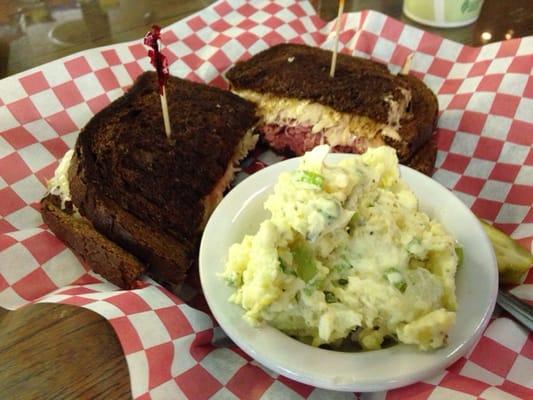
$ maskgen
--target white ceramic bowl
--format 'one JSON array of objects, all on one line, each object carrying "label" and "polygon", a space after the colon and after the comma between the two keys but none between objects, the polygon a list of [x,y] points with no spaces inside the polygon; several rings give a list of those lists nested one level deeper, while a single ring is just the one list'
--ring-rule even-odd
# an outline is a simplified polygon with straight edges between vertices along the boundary
[{"label": "white ceramic bowl", "polygon": [[[299,157],[277,163],[254,174],[235,187],[222,201],[209,220],[202,239],[199,260],[201,284],[210,309],[222,328],[235,343],[258,362],[279,373],[300,382],[323,388],[344,391],[372,391],[385,390],[402,386],[433,376],[467,353],[481,335],[488,322],[494,307],[498,284],[498,276],[496,262],[492,247],[477,219],[464,204],[447,189],[432,179],[407,167],[401,166],[401,176],[419,198],[421,209],[442,223],[446,229],[464,247],[464,261],[456,276],[458,306],[456,324],[449,334],[448,346],[435,351],[423,352],[413,346],[400,344],[383,350],[355,353],[344,353],[316,348],[302,343],[269,326],[254,328],[242,319],[243,311],[238,305],[227,302],[232,290],[218,275],[224,268],[228,250],[233,243],[241,241],[245,234],[254,234],[260,223],[270,215],[262,207],[282,171],[294,170],[300,162]],[[330,154],[326,160],[335,163],[345,157],[352,157],[345,154]]]}]

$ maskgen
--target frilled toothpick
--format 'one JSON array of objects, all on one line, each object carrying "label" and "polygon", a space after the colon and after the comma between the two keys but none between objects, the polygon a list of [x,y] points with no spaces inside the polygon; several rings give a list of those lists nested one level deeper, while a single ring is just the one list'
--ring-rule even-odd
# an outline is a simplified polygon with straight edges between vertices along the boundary
[{"label": "frilled toothpick", "polygon": [[160,27],[156,25],[153,25],[151,30],[144,36],[144,44],[150,47],[148,54],[152,64],[156,70],[163,117],[165,132],[168,139],[170,139],[171,129],[168,110],[168,106],[165,86],[169,75],[168,62],[166,56],[159,51],[159,41],[161,40]]}]

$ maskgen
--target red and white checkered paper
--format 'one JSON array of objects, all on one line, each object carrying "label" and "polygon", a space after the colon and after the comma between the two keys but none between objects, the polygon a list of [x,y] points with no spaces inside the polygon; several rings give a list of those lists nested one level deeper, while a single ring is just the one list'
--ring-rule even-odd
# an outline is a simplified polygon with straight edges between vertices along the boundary
[{"label": "red and white checkered paper", "polygon": [[[121,95],[141,71],[151,69],[145,47],[138,41],[85,51],[0,81],[0,306],[10,309],[37,302],[53,302],[78,305],[93,310],[107,319],[117,332],[130,370],[132,394],[135,399],[232,399],[293,399],[352,398],[358,394],[335,393],[296,383],[257,364],[227,339],[207,310],[194,273],[178,298],[148,279],[144,288],[123,292],[91,272],[44,226],[39,211],[39,200],[63,153],[74,145],[78,132],[94,114]],[[396,73],[410,52],[416,52],[411,70],[438,94],[441,112],[438,127],[438,155],[434,178],[455,192],[478,216],[491,221],[530,248],[533,235],[533,147],[533,36],[474,48],[443,39],[373,11],[343,14],[339,47],[344,52],[385,62]],[[291,0],[267,1],[223,0],[163,30],[162,36],[172,75],[225,87],[221,74],[235,62],[280,42],[296,42],[331,48],[333,23],[322,22],[309,2]],[[435,378],[389,392],[361,394],[361,399],[533,399],[533,336],[506,314],[497,314],[474,350]],[[270,152],[256,152],[243,165],[247,174],[279,159]],[[533,302],[533,273],[513,291],[520,296]]]}]

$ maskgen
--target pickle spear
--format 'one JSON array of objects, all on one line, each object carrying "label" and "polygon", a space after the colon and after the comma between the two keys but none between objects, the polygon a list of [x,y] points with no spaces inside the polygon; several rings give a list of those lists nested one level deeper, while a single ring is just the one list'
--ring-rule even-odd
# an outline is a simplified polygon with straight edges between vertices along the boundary
[{"label": "pickle spear", "polygon": [[481,223],[493,246],[497,260],[500,280],[501,283],[516,284],[521,283],[523,277],[533,263],[533,255],[530,253],[514,240],[503,232],[480,219]]}]

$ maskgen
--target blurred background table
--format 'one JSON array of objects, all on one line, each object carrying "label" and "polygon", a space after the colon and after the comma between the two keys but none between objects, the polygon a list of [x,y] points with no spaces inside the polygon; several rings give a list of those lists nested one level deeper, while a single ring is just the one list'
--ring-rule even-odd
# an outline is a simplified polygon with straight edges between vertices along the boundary
[{"label": "blurred background table", "polygon": [[[0,78],[13,74],[84,49],[120,42],[138,39],[146,33],[147,27],[154,23],[165,26],[211,4],[214,0],[0,0]],[[515,37],[521,37],[533,34],[533,2],[529,0],[502,1],[498,0],[486,0],[477,22],[466,27],[450,29],[424,27],[402,15],[402,0],[346,0],[345,11],[356,11],[370,8],[455,41],[474,46]],[[337,0],[310,0],[323,18],[329,20],[336,16]]]},{"label": "blurred background table", "polygon": [[[5,399],[110,399],[131,397],[128,370],[120,346],[112,328],[103,318],[86,309],[56,304],[37,304],[11,312],[0,310],[0,398]],[[166,26],[211,4],[212,0],[0,0],[0,78],[13,74],[84,49],[142,38],[152,23]],[[529,0],[486,0],[477,23],[461,28],[443,29],[421,26],[402,15],[402,0],[346,0],[345,11],[354,11],[371,8],[398,19],[455,41],[474,46],[533,34],[533,2]],[[324,19],[329,20],[336,16],[338,0],[312,0],[313,5]]]}]

